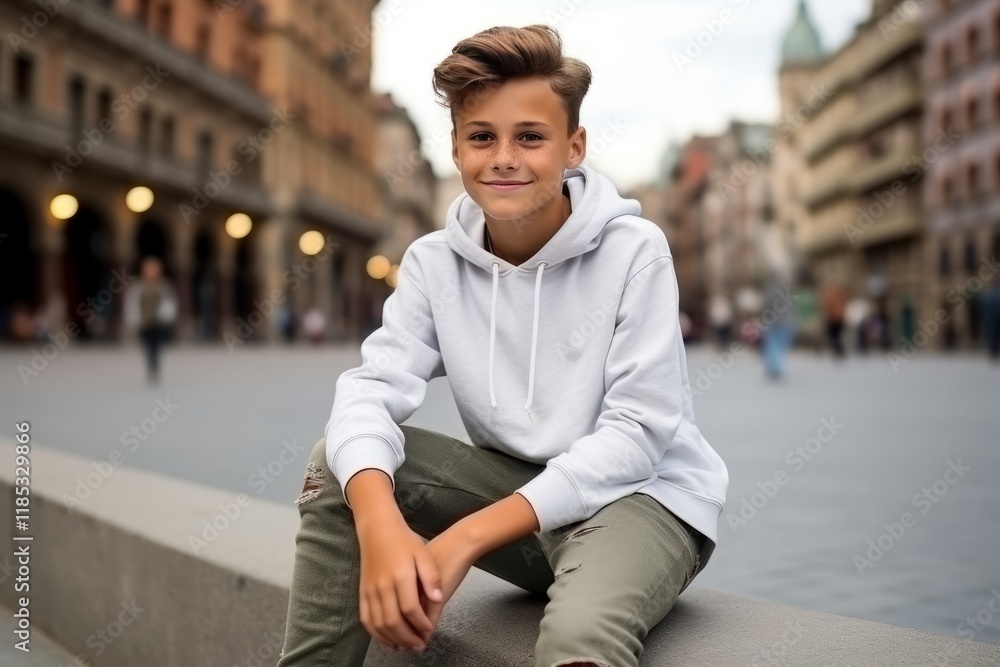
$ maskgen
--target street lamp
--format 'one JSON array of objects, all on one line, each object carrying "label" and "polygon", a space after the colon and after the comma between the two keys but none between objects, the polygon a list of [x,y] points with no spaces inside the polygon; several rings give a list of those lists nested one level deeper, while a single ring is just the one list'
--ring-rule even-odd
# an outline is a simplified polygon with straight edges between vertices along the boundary
[{"label": "street lamp", "polygon": [[227,218],[225,225],[225,229],[228,235],[235,239],[239,239],[248,235],[252,227],[252,222],[249,216],[244,213],[234,213]]},{"label": "street lamp", "polygon": [[389,260],[384,255],[375,255],[368,260],[367,265],[367,271],[370,276],[377,280],[383,279],[389,274],[391,267]]},{"label": "street lamp", "polygon": [[311,230],[302,234],[299,241],[299,248],[304,254],[312,256],[318,254],[323,248],[325,244],[325,240],[323,236],[319,231]]},{"label": "street lamp", "polygon": [[126,195],[125,199],[126,205],[130,211],[137,213],[143,212],[149,209],[153,203],[154,197],[153,193],[148,187],[142,186],[137,186],[130,189]]},{"label": "street lamp", "polygon": [[59,194],[52,199],[50,203],[50,211],[56,220],[66,220],[75,215],[79,207],[78,201],[73,195],[67,194]]}]

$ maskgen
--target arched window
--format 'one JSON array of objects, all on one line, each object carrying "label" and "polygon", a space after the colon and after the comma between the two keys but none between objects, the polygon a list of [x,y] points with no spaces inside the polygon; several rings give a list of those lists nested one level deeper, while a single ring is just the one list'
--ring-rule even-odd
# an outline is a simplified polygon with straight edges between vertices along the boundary
[{"label": "arched window", "polygon": [[966,102],[965,112],[966,117],[966,121],[965,123],[967,130],[971,131],[975,129],[978,123],[979,109],[978,100],[976,96],[971,96]]},{"label": "arched window", "polygon": [[966,43],[966,58],[967,62],[971,63],[975,61],[979,50],[979,32],[977,27],[972,25],[967,28],[965,41]]},{"label": "arched window", "polygon": [[979,166],[975,161],[971,161],[966,167],[966,190],[969,196],[974,196],[978,193],[979,187]]},{"label": "arched window", "polygon": [[[940,116],[940,129],[941,129],[947,132],[952,124],[952,116],[951,109],[946,105],[942,110]],[[998,91],[998,103],[1000,103],[1000,91]]]},{"label": "arched window", "polygon": [[950,175],[944,175],[941,180],[941,197],[940,199],[942,204],[947,205],[952,202],[953,194],[953,183]]}]

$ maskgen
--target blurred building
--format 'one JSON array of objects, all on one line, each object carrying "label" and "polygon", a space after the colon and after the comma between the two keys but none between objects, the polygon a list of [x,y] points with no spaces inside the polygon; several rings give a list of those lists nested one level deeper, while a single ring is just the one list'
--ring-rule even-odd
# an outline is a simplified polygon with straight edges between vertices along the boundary
[{"label": "blurred building", "polygon": [[695,135],[683,145],[677,160],[666,195],[667,226],[671,233],[668,238],[674,258],[679,290],[680,310],[686,313],[695,321],[703,319],[706,313],[707,288],[704,261],[704,208],[701,200],[709,184],[709,177],[715,140],[711,137]]},{"label": "blurred building", "polygon": [[391,265],[398,265],[406,249],[415,239],[438,228],[438,222],[435,217],[438,180],[422,152],[420,133],[405,109],[396,104],[388,92],[378,98],[379,129],[377,147],[377,168],[393,222],[392,231],[375,249],[376,254],[387,258]]},{"label": "blurred building", "polygon": [[[297,315],[315,306],[324,316],[327,334],[337,339],[363,337],[379,324],[382,301],[391,289],[383,282],[371,279],[366,268],[378,242],[393,232],[377,162],[379,119],[378,100],[369,88],[373,0],[329,0],[309,3],[292,0],[264,0],[266,30],[262,45],[261,93],[275,108],[295,114],[286,131],[275,132],[274,146],[265,151],[266,182],[274,197],[274,213],[258,237],[263,294],[279,291],[288,295]],[[325,241],[315,259],[304,254],[304,233],[319,231]],[[307,278],[288,284],[288,269]]]},{"label": "blurred building", "polygon": [[140,256],[159,255],[181,298],[177,333],[182,340],[269,340],[277,337],[275,313],[287,304],[297,316],[315,307],[324,315],[329,336],[364,336],[374,325],[388,285],[367,275],[367,260],[393,228],[376,154],[380,109],[368,86],[371,59],[371,2],[296,3],[288,0],[207,3],[200,0],[115,0],[56,3],[52,12],[29,0],[0,0],[0,29],[6,36],[0,48],[0,202],[5,211],[0,248],[0,338],[26,313],[43,315],[54,332],[76,322],[82,338],[117,338],[121,332],[120,276],[134,276]]},{"label": "blurred building", "polygon": [[[928,245],[925,263],[931,307],[947,312],[954,336],[945,336],[945,342],[968,346],[979,344],[980,316],[977,299],[978,293],[1000,279],[989,263],[1000,257],[1000,82],[1000,0],[983,0],[967,2],[929,2],[926,67],[925,71],[928,111],[922,132],[926,147],[924,200],[928,213]],[[977,275],[986,265],[985,280]]]},{"label": "blurred building", "polygon": [[857,26],[852,38],[836,52],[822,56],[804,1],[800,0],[797,16],[782,45],[784,62],[779,74],[782,104],[779,134],[788,134],[782,144],[775,189],[780,221],[793,228],[796,249],[819,282],[840,281],[852,294],[870,297],[885,308],[891,322],[896,321],[907,300],[925,314],[928,306],[921,271],[924,219],[921,170],[913,166],[923,150],[923,91],[921,77],[924,32],[920,3],[873,0],[870,18]]},{"label": "blurred building", "polygon": [[[775,145],[772,158],[772,186],[776,221],[797,252],[807,217],[806,209],[802,198],[804,173],[806,164],[801,145],[801,136],[797,131],[823,103],[824,93],[816,94],[816,74],[825,59],[819,35],[809,15],[805,2],[799,0],[795,19],[786,32],[781,47],[781,61],[778,80],[779,88],[780,117],[775,128]],[[796,262],[801,263],[805,259],[797,255]]]},{"label": "blurred building", "polygon": [[727,131],[716,139],[709,174],[710,187],[703,194],[704,218],[703,236],[707,299],[722,298],[732,302],[738,290],[761,282],[770,268],[785,272],[788,259],[780,254],[782,247],[772,248],[764,232],[773,225],[774,213],[772,193],[771,153],[775,145],[772,125],[731,121]]}]

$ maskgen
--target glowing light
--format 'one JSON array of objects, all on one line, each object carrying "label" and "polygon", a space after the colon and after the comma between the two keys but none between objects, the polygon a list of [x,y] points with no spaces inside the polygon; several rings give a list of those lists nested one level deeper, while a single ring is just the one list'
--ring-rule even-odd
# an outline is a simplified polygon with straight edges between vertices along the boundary
[{"label": "glowing light", "polygon": [[252,226],[252,222],[249,216],[243,213],[234,213],[226,220],[225,229],[228,235],[237,239],[245,237],[251,230]]},{"label": "glowing light", "polygon": [[325,240],[323,236],[319,231],[312,230],[303,233],[299,240],[299,247],[302,252],[307,255],[316,255],[322,250],[325,244]]},{"label": "glowing light", "polygon": [[391,268],[389,260],[385,257],[381,255],[377,255],[372,257],[368,260],[366,269],[369,275],[375,279],[382,279],[387,276]]},{"label": "glowing light", "polygon": [[59,194],[53,198],[50,204],[50,210],[53,216],[59,220],[65,220],[75,215],[79,207],[78,201],[73,195],[67,194]]},{"label": "glowing light", "polygon": [[138,213],[144,212],[152,206],[154,199],[153,193],[148,187],[142,186],[136,186],[129,190],[125,197],[126,206],[132,211]]}]

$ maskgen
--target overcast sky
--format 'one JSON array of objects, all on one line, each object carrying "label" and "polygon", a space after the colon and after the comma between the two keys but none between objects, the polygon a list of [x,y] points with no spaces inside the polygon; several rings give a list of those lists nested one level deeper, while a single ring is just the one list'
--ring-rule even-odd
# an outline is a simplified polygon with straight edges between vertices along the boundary
[{"label": "overcast sky", "polygon": [[[490,26],[546,23],[558,29],[564,41],[564,53],[584,60],[593,70],[593,83],[581,107],[581,122],[588,131],[588,164],[611,177],[621,189],[655,178],[661,154],[670,140],[683,141],[694,133],[716,133],[724,130],[730,119],[773,122],[778,115],[777,78],[781,38],[794,16],[797,0],[513,0],[486,2],[461,0],[382,0],[373,12],[373,89],[391,92],[395,101],[407,109],[422,134],[425,152],[438,175],[445,178],[457,172],[450,157],[450,122],[447,111],[437,104],[430,84],[433,69],[458,41]],[[850,37],[856,24],[868,16],[871,0],[811,0],[808,5],[826,51],[834,49]],[[704,45],[690,62],[678,63],[698,37]],[[707,26],[714,24],[716,35]]]}]

